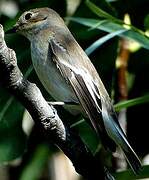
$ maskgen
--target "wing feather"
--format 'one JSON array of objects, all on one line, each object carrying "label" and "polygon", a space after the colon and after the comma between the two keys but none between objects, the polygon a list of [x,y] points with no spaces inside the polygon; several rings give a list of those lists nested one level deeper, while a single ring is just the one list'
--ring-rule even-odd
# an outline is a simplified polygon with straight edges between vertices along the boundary
[{"label": "wing feather", "polygon": [[[66,34],[62,37],[62,32],[57,33],[55,38],[51,38],[49,42],[50,42],[50,48],[52,51],[53,56],[52,58],[63,77],[69,84],[73,89],[84,110],[91,122],[97,133],[99,134],[104,145],[110,149],[111,151],[115,151],[116,147],[116,144],[122,148],[125,155],[127,159],[133,170],[137,173],[141,167],[141,164],[137,156],[129,144],[124,133],[119,124],[109,96],[103,84],[94,67],[88,58],[68,30],[68,37]],[[64,38],[60,43],[55,40]],[[66,46],[68,49],[67,51]]]},{"label": "wing feather", "polygon": [[71,86],[73,89],[88,118],[90,119],[91,123],[96,131],[100,136],[101,137],[104,144],[107,143],[106,146],[107,146],[113,151],[115,151],[116,146],[112,139],[108,136],[104,126],[104,123],[101,117],[102,116],[101,111],[101,105],[100,96],[98,90],[95,83],[94,83],[92,78],[88,72],[83,69],[79,68],[80,67],[76,68],[75,66],[71,65],[70,60],[69,60],[71,57],[65,48],[60,45],[53,39],[49,39],[51,40],[49,41],[53,54],[52,58],[62,75]]}]

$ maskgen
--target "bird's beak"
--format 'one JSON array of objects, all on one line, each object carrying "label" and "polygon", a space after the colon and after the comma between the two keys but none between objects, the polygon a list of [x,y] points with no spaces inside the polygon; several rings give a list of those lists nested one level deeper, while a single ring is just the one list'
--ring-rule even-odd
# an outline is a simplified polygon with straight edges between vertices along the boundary
[{"label": "bird's beak", "polygon": [[7,34],[16,33],[18,28],[18,27],[19,26],[15,25],[10,29],[5,32],[5,34]]}]

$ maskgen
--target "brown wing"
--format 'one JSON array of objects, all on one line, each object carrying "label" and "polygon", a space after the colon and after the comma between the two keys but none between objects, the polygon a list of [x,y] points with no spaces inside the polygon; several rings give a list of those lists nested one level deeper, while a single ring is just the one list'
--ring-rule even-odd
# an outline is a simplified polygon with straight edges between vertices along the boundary
[{"label": "brown wing", "polygon": [[84,110],[91,122],[91,123],[96,131],[100,136],[103,140],[107,142],[110,149],[113,151],[115,150],[115,143],[109,138],[105,129],[103,121],[101,117],[101,106],[100,95],[91,75],[89,73],[86,69],[81,67],[77,67],[72,64],[71,65],[72,59],[70,58],[72,58],[71,54],[68,53],[67,49],[53,38],[52,37],[49,41],[51,52],[52,50],[52,58],[62,75],[65,79],[72,87],[78,99]]},{"label": "brown wing", "polygon": [[[116,148],[116,144],[120,146],[123,150],[123,151],[126,156],[129,163],[133,170],[137,173],[140,168],[141,168],[141,164],[137,156],[131,147],[126,137],[119,124],[109,97],[107,92],[94,67],[82,49],[75,40],[65,25],[63,29],[57,30],[55,38],[50,38],[50,44],[51,54],[56,65],[65,80],[70,84],[74,91],[83,108],[95,129],[99,134],[104,145],[106,145],[110,150],[114,151]],[[61,42],[56,41],[60,40]]]}]

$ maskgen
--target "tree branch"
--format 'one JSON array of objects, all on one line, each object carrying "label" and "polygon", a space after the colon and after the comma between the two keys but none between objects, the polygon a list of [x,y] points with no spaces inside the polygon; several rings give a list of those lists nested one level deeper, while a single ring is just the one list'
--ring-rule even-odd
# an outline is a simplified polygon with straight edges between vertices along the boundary
[{"label": "tree branch", "polygon": [[72,162],[77,172],[83,176],[87,179],[113,179],[112,177],[99,161],[97,161],[87,149],[83,142],[82,143],[81,138],[71,131],[69,127],[66,128],[61,120],[58,115],[56,110],[46,102],[42,95],[40,91],[35,84],[31,83],[23,77],[23,76],[17,65],[17,61],[15,53],[13,50],[8,48],[5,42],[4,37],[4,33],[2,25],[0,25],[0,82],[2,86],[8,89],[10,93],[14,95],[24,106],[28,111],[32,117],[34,121],[43,131],[48,138],[61,149]]}]

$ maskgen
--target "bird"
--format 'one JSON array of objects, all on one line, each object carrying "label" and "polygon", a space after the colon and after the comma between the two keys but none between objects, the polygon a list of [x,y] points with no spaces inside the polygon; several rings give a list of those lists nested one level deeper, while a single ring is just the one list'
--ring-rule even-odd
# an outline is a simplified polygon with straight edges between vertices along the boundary
[{"label": "bird", "polygon": [[75,39],[63,20],[57,12],[47,7],[37,8],[24,12],[19,18],[16,23],[7,33],[18,33],[26,37],[31,42],[31,54],[33,66],[37,74],[39,79],[47,91],[56,101],[60,101],[65,103],[65,108],[74,115],[81,113],[88,118],[93,128],[100,137],[104,146],[114,152],[117,146],[121,148],[132,170],[137,174],[141,168],[141,163],[138,157],[128,141],[126,136],[121,127],[118,121],[116,113],[114,109],[112,101],[103,83],[90,59]]}]

